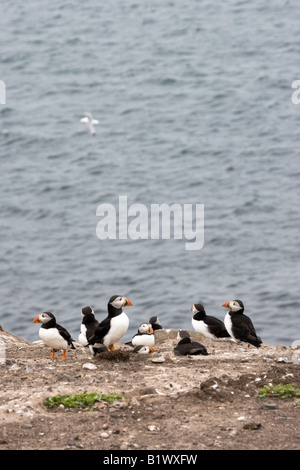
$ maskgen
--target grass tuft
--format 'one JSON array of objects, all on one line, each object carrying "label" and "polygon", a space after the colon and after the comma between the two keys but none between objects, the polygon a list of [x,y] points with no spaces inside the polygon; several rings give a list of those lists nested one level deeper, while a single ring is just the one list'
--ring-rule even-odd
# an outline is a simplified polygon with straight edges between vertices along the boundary
[{"label": "grass tuft", "polygon": [[67,408],[84,408],[88,407],[93,408],[95,403],[104,401],[110,403],[110,404],[117,400],[121,400],[124,398],[122,396],[115,393],[105,394],[99,393],[97,390],[91,393],[85,392],[81,394],[67,395],[58,395],[46,398],[43,403],[49,409],[57,407],[60,405],[62,405]]},{"label": "grass tuft", "polygon": [[265,386],[259,390],[259,398],[274,397],[278,398],[283,399],[294,397],[300,397],[300,390],[299,388],[295,388],[292,384],[277,384],[279,385],[269,386]]}]

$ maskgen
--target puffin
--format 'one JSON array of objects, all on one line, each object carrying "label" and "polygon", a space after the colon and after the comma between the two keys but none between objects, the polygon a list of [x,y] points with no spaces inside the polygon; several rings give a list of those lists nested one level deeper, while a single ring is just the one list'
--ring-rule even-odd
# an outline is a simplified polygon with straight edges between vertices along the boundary
[{"label": "puffin", "polygon": [[82,318],[82,322],[80,328],[80,333],[78,339],[79,343],[83,346],[88,346],[88,339],[92,337],[94,333],[96,328],[99,324],[99,320],[96,320],[95,315],[93,310],[91,306],[87,306],[82,308],[81,314]]},{"label": "puffin", "polygon": [[152,325],[150,323],[146,323],[144,322],[138,327],[138,331],[133,337],[131,341],[132,342],[124,343],[126,344],[135,347],[137,346],[144,345],[153,347],[155,344],[155,338]]},{"label": "puffin", "polygon": [[180,330],[177,335],[177,339],[178,343],[177,344],[174,348],[174,351],[175,355],[208,355],[208,353],[206,347],[200,343],[192,341],[189,332],[185,330]]},{"label": "puffin", "polygon": [[150,325],[151,324],[154,331],[159,329],[163,329],[162,325],[160,323],[158,316],[152,316],[149,321]]},{"label": "puffin", "polygon": [[253,324],[251,319],[243,313],[244,311],[244,306],[242,300],[234,300],[232,301],[226,302],[222,305],[229,310],[225,316],[224,323],[227,330],[230,335],[235,342],[244,342],[252,345],[258,348],[261,346],[262,342],[261,338],[257,336],[256,331]]},{"label": "puffin", "polygon": [[206,337],[214,340],[222,338],[231,337],[227,330],[223,322],[219,319],[215,317],[206,315],[206,312],[202,304],[194,304],[191,308],[191,310],[194,314],[192,318],[192,325],[195,331],[202,333]]},{"label": "puffin", "polygon": [[138,345],[140,346],[136,346],[133,350],[134,353],[143,354],[150,354],[155,352],[155,349],[153,347],[145,345]]},{"label": "puffin", "polygon": [[113,295],[110,299],[107,305],[108,311],[108,316],[101,322],[97,326],[92,337],[88,339],[88,344],[93,347],[90,348],[93,354],[96,354],[98,348],[103,348],[103,345],[109,351],[114,351],[114,343],[118,342],[127,331],[129,324],[129,317],[123,312],[122,307],[132,306],[132,302],[128,298],[118,295]]},{"label": "puffin", "polygon": [[33,321],[35,323],[40,323],[42,324],[39,330],[39,335],[41,340],[48,346],[52,349],[52,356],[47,357],[55,360],[55,350],[63,350],[63,356],[56,358],[59,359],[66,359],[66,351],[69,345],[73,349],[75,349],[73,342],[74,342],[69,332],[65,328],[60,325],[56,323],[56,319],[54,315],[50,312],[43,312],[35,317]]}]

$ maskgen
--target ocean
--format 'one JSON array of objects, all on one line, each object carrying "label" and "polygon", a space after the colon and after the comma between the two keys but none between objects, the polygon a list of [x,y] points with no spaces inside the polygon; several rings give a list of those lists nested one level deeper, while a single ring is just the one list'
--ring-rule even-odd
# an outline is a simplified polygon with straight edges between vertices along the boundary
[{"label": "ocean", "polygon": [[[241,299],[259,334],[265,343],[289,345],[300,338],[299,189],[300,105],[293,103],[292,83],[299,78],[299,35],[300,3],[295,1],[231,0],[226,2],[166,0],[143,2],[135,0],[87,1],[2,0],[0,28],[0,79],[6,91],[5,103],[0,104],[1,216],[0,299],[0,324],[5,330],[32,341],[40,339],[33,318],[43,311],[51,311],[77,340],[79,332],[82,306],[91,305],[99,321],[106,317],[108,298],[116,294],[128,297],[134,304],[125,310],[131,321],[124,341],[130,340],[139,324],[157,314],[164,327],[191,329],[191,305],[202,302],[208,314],[223,319],[227,311],[221,306],[226,300]],[[97,209],[105,203],[118,210],[120,196],[127,198],[128,206],[148,210],[155,204],[176,205],[183,209],[188,205],[204,207],[203,246],[196,250],[187,249],[186,238],[176,238],[172,230],[169,238],[157,237],[132,238],[98,238],[97,229],[100,219]],[[89,111],[98,122],[93,136],[81,119]]]}]

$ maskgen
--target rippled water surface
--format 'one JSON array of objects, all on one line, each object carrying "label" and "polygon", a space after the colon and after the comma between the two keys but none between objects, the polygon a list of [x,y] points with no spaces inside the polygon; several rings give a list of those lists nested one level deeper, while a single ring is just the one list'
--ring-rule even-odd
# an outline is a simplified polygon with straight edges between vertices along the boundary
[{"label": "rippled water surface", "polygon": [[[272,344],[288,344],[300,338],[299,255],[299,175],[300,105],[293,105],[291,83],[299,77],[299,34],[300,4],[295,1],[231,1],[227,2],[164,0],[147,2],[129,1],[14,1],[2,0],[0,78],[6,85],[6,105],[0,105],[1,210],[0,323],[4,329],[31,340],[38,340],[38,330],[31,320],[42,311],[52,311],[77,340],[83,306],[92,305],[98,318],[105,318],[107,300],[114,294],[126,295],[134,304],[126,310],[130,318],[130,327],[125,339],[130,338],[140,322],[157,313],[165,327],[191,328],[191,304],[203,302],[208,313],[223,318],[226,312],[221,305],[228,300],[241,298],[263,340]],[[205,240],[202,250],[187,251],[184,239],[99,240],[96,235],[97,207],[104,202],[117,207],[120,195],[127,195],[129,205],[139,203],[149,208],[152,203],[205,204]],[[93,137],[80,120],[85,111],[90,111],[99,122]]]}]

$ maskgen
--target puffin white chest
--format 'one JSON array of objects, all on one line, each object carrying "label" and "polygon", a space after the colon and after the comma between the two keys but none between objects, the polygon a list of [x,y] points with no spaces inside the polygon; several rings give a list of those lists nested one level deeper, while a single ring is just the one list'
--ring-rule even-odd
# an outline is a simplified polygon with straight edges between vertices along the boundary
[{"label": "puffin white chest", "polygon": [[88,344],[86,336],[87,329],[85,324],[81,324],[80,329],[80,333],[78,339],[80,343],[84,346],[86,346]]},{"label": "puffin white chest", "polygon": [[141,335],[137,335],[133,337],[132,342],[133,346],[142,346],[144,345],[153,347],[155,343],[155,339],[154,334],[143,334]]},{"label": "puffin white chest", "polygon": [[67,349],[68,345],[67,341],[61,336],[57,328],[43,328],[41,327],[39,331],[39,335],[41,340],[48,346],[54,349]]},{"label": "puffin white chest", "polygon": [[110,325],[110,329],[108,333],[106,335],[104,339],[103,344],[107,347],[108,347],[121,339],[122,336],[127,332],[129,325],[129,319],[127,315],[123,312],[121,314],[111,318]]},{"label": "puffin white chest", "polygon": [[195,331],[202,333],[205,336],[209,338],[213,339],[216,337],[210,333],[207,324],[202,320],[195,320],[193,317],[192,319],[192,325]]},{"label": "puffin white chest", "polygon": [[232,320],[230,315],[229,312],[225,315],[224,322],[224,324],[226,329],[231,337],[234,339],[235,339],[234,336],[232,329]]}]

